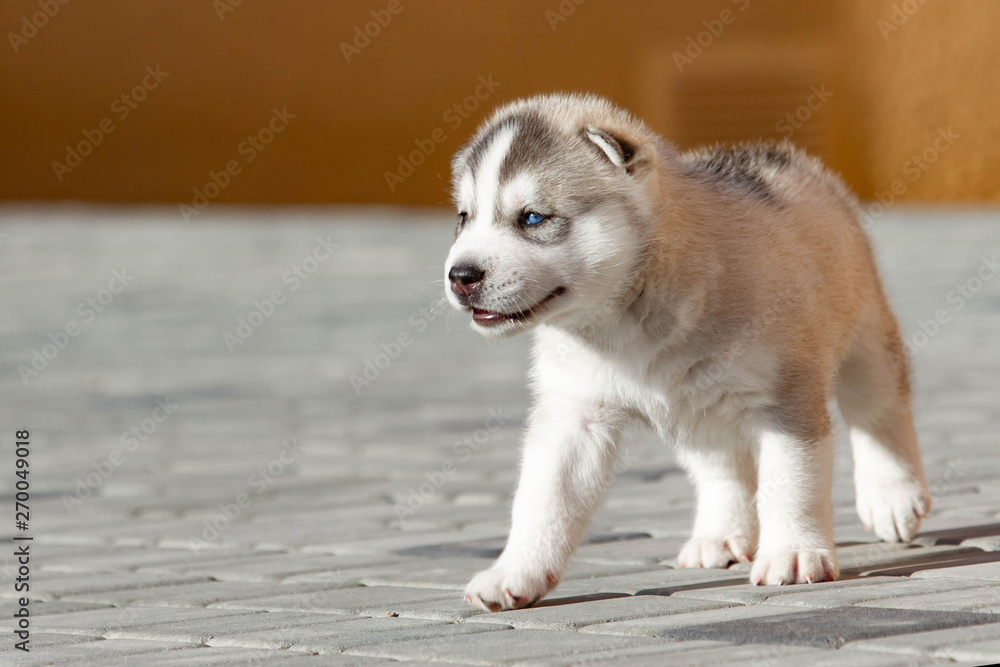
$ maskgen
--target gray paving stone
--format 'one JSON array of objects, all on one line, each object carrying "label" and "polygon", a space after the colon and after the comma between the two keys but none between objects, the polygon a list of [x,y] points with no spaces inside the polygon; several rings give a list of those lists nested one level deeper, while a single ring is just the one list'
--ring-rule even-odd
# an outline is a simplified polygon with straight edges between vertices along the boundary
[{"label": "gray paving stone", "polygon": [[[806,585],[788,586],[755,586],[748,584],[710,588],[696,588],[672,593],[671,598],[709,600],[736,604],[757,604],[770,601],[776,602],[780,599],[787,599],[792,601],[799,596],[805,595],[820,599],[827,599],[830,593],[841,589],[858,588],[868,591],[873,586],[898,584],[902,579],[895,577],[867,577],[844,579],[832,582],[823,582]],[[833,606],[840,606],[843,602],[837,602]]]},{"label": "gray paving stone", "polygon": [[[16,656],[27,658],[33,652],[44,647],[57,646],[87,642],[98,641],[103,638],[96,635],[92,636],[84,635],[39,632],[31,631],[28,655],[21,655],[23,652],[15,648],[13,641],[0,643],[0,653],[3,661],[14,661]],[[5,632],[10,632],[11,628],[5,628]]]},{"label": "gray paving stone", "polygon": [[207,622],[211,619],[240,613],[226,610],[177,609],[154,608],[112,609],[85,611],[38,617],[33,622],[33,628],[39,632],[103,636],[114,630],[146,626],[180,620],[195,622]]},{"label": "gray paving stone", "polygon": [[661,568],[629,574],[561,582],[550,596],[555,598],[603,593],[633,594],[652,594],[667,595],[683,590],[694,588],[706,588],[743,583],[748,579],[746,574],[729,570]]},{"label": "gray paving stone", "polygon": [[[670,570],[692,524],[695,497],[671,450],[643,431],[628,436],[626,462],[559,588],[537,608],[490,616],[465,604],[459,589],[503,548],[518,465],[518,443],[531,396],[525,389],[529,339],[490,343],[468,332],[460,319],[444,313],[418,332],[410,318],[440,299],[440,260],[453,234],[436,211],[237,209],[213,205],[195,226],[178,225],[175,209],[0,206],[0,308],[15,315],[0,323],[4,423],[36,423],[33,457],[33,640],[68,653],[56,663],[109,664],[67,643],[212,641],[220,646],[140,653],[143,664],[244,664],[254,661],[389,665],[394,658],[368,656],[376,637],[392,638],[391,650],[417,649],[408,659],[462,663],[503,662],[519,649],[537,663],[827,665],[925,664],[942,661],[990,662],[998,640],[991,624],[851,642],[839,649],[663,638],[694,627],[755,628],[784,642],[787,622],[766,623],[776,614],[815,613],[801,625],[819,637],[836,637],[837,619],[875,613],[895,632],[907,618],[918,631],[936,609],[953,622],[964,611],[993,611],[990,587],[998,584],[1000,385],[1000,281],[989,282],[914,356],[918,429],[936,505],[913,546],[873,544],[855,514],[849,450],[839,441],[833,506],[842,569],[852,580],[808,586],[754,588],[746,585],[748,565],[713,571]],[[947,292],[974,273],[985,250],[1000,247],[996,212],[895,210],[874,225],[886,279],[904,331],[910,336],[940,308],[950,308]],[[26,387],[15,370],[106,283],[111,269],[126,265],[137,278]],[[231,354],[220,338],[278,285],[284,272],[308,254],[321,233],[340,243],[337,260],[325,263]],[[62,501],[166,395],[183,406],[71,514]],[[358,396],[347,379],[401,332],[410,332],[413,342]],[[304,444],[298,457],[258,494],[248,476],[273,460],[288,436]],[[491,407],[511,417],[471,458],[458,460],[454,446],[482,426]],[[218,537],[202,544],[190,541],[241,491],[253,499]],[[396,509],[451,458],[456,472],[401,523]],[[0,598],[10,603],[11,558],[0,554]],[[351,640],[364,655],[331,653]],[[11,493],[10,479],[0,475],[0,494]],[[297,584],[328,589],[303,594]]]},{"label": "gray paving stone", "polygon": [[[390,586],[435,588],[447,590],[463,591],[469,579],[479,571],[490,567],[494,561],[490,559],[460,558],[423,558],[400,562],[390,567],[371,566],[365,574],[359,577],[359,582],[368,586]],[[583,580],[641,571],[649,568],[642,565],[574,562],[567,568],[563,581]],[[308,580],[297,577],[297,581]]]},{"label": "gray paving stone", "polygon": [[220,602],[209,605],[213,609],[275,611],[295,611],[353,615],[367,615],[378,616],[390,613],[403,614],[410,605],[429,601],[453,601],[456,607],[466,602],[453,592],[444,593],[427,589],[380,586],[325,590],[303,593]]},{"label": "gray paving stone", "polygon": [[[451,530],[427,532],[417,531],[386,535],[378,535],[368,539],[316,544],[308,545],[301,550],[305,553],[327,553],[337,555],[383,555],[389,553],[396,553],[414,555],[429,555],[480,556],[494,559],[505,542],[507,536],[496,533],[485,533],[477,536]],[[489,545],[485,545],[480,548],[464,550],[459,547],[446,548],[450,546],[481,539],[489,539]]]},{"label": "gray paving stone", "polygon": [[260,554],[248,554],[236,559],[221,559],[208,562],[191,562],[169,563],[139,568],[143,571],[209,577],[218,581],[275,582],[284,581],[290,583],[313,582],[350,585],[359,584],[362,576],[381,565],[399,562],[400,558],[364,556],[346,557],[342,556],[264,553]]},{"label": "gray paving stone", "polygon": [[489,559],[465,558],[415,558],[411,557],[387,567],[373,566],[360,578],[360,582],[367,586],[388,586],[437,589],[455,591],[462,591],[468,579],[478,571],[489,567],[493,561]]},{"label": "gray paving stone", "polygon": [[731,642],[740,644],[755,643],[814,646],[820,648],[837,648],[847,642],[875,637],[907,634],[919,631],[982,624],[996,622],[997,617],[981,614],[935,612],[919,610],[857,607],[847,608],[811,610],[785,615],[754,616],[694,625],[687,624],[663,630],[659,636],[683,640],[699,639]]},{"label": "gray paving stone", "polygon": [[147,573],[121,572],[116,574],[110,573],[89,574],[73,573],[58,577],[52,576],[41,577],[32,592],[34,598],[42,600],[58,600],[73,596],[96,595],[129,589],[130,590],[139,590],[210,582],[209,578],[179,575],[166,575]]},{"label": "gray paving stone", "polygon": [[[938,665],[958,665],[962,667],[977,667],[970,663],[957,663],[951,660],[929,656],[901,656],[869,651],[851,650],[849,655],[845,654],[853,644],[849,644],[837,651],[809,649],[804,654],[772,655],[763,655],[752,660],[751,664],[769,667],[800,667],[805,663],[812,667],[840,667],[847,664],[853,667],[924,667]],[[706,662],[700,664],[721,664],[718,662]],[[722,659],[723,652],[719,651],[718,660]]]},{"label": "gray paving stone", "polygon": [[967,565],[956,565],[945,568],[924,570],[913,574],[914,578],[927,579],[957,579],[983,581],[1000,582],[1000,561]]},{"label": "gray paving stone", "polygon": [[31,601],[30,611],[33,616],[39,616],[92,610],[109,608],[108,604],[61,601],[52,601],[48,602],[35,600]]},{"label": "gray paving stone", "polygon": [[339,620],[329,617],[331,621],[324,624],[314,624],[304,627],[298,626],[275,630],[261,630],[248,633],[220,634],[204,642],[211,646],[237,646],[312,652],[324,654],[341,652],[353,648],[365,646],[381,646],[397,642],[472,635],[477,633],[510,630],[510,626],[498,625],[444,623],[414,619],[389,617]]},{"label": "gray paving stone", "polygon": [[[666,539],[674,539],[683,541],[690,537],[693,513],[693,504],[679,508],[668,507],[645,512],[633,513],[616,517],[608,517],[615,520],[611,524],[614,530],[625,532],[644,532],[653,538]],[[668,553],[667,560],[672,556]],[[673,559],[678,554],[672,554]],[[689,496],[692,502],[693,497]]]},{"label": "gray paving stone", "polygon": [[308,660],[310,664],[323,664],[322,660],[316,657],[284,652],[234,648],[218,648],[198,647],[141,656],[141,664],[157,667],[181,667],[205,665],[250,665],[277,662],[283,665],[290,665],[295,661]]},{"label": "gray paving stone", "polygon": [[[67,596],[62,599],[72,601],[110,604],[119,607],[182,607],[203,608],[215,603],[258,597],[275,591],[273,584],[265,583],[234,581],[209,581],[143,589],[125,590]],[[312,583],[298,583],[296,584],[282,584],[281,591],[289,595],[330,589],[331,585]]]},{"label": "gray paving stone", "polygon": [[946,571],[952,568],[981,564],[987,564],[996,563],[1000,557],[1000,553],[983,552],[978,549],[968,555],[957,557],[949,557],[945,560],[937,561],[933,560],[924,562],[918,561],[911,564],[891,565],[866,569],[866,574],[872,574],[894,576],[910,576],[923,572],[938,570]]},{"label": "gray paving stone", "polygon": [[[217,637],[236,635],[250,637],[266,631],[283,631],[295,628],[304,628],[315,625],[326,627],[333,623],[349,620],[328,614],[316,614],[293,612],[243,612],[230,615],[191,619],[183,618],[150,624],[113,629],[106,632],[105,636],[111,638],[126,638],[162,641],[179,641],[205,644]],[[247,648],[287,648],[287,646],[262,646],[255,644],[243,644]]]},{"label": "gray paving stone", "polygon": [[397,613],[403,617],[439,621],[458,622],[487,614],[483,611],[468,604],[462,595],[454,591],[447,597],[436,597],[423,601],[413,601],[403,605],[396,605],[397,611],[389,613]]},{"label": "gray paving stone", "polygon": [[582,562],[598,564],[628,564],[647,567],[676,560],[676,556],[685,543],[687,538],[677,537],[673,538],[654,538],[602,544],[591,544],[582,546],[573,557],[578,562]]},{"label": "gray paving stone", "polygon": [[515,628],[555,630],[577,630],[585,626],[652,616],[659,616],[722,608],[730,605],[724,602],[680,599],[674,596],[640,595],[597,600],[587,600],[562,604],[558,599],[551,601],[543,601],[536,607],[474,616],[467,623],[492,623],[508,625]]},{"label": "gray paving stone", "polygon": [[[549,658],[518,664],[537,665],[626,665],[640,667],[660,667],[664,665],[682,665],[689,667],[724,665],[750,665],[754,667],[770,667],[784,665],[789,667],[835,665],[840,666],[846,664],[843,654],[833,651],[800,646],[762,645],[736,645],[722,642],[694,640],[690,641],[662,641],[657,645],[606,651],[556,659]],[[850,657],[850,665],[858,667],[885,667],[901,665],[899,657],[883,654],[864,654],[855,651]],[[907,661],[906,665],[931,664],[941,664],[928,659],[925,663]]]},{"label": "gray paving stone", "polygon": [[963,541],[962,546],[974,547],[989,552],[993,552],[1000,551],[1000,535],[996,535],[992,536],[989,536],[970,538]]},{"label": "gray paving stone", "polygon": [[557,657],[552,656],[539,659],[532,659],[521,661],[515,664],[530,666],[555,665],[553,666],[568,665],[657,665],[690,664],[686,662],[703,651],[719,648],[728,651],[737,651],[739,647],[728,643],[708,641],[674,642],[669,641],[661,641],[656,644],[633,647],[620,647],[591,652],[577,653],[569,656]]},{"label": "gray paving stone", "polygon": [[96,572],[113,573],[137,570],[155,571],[160,573],[171,572],[176,573],[183,569],[191,569],[200,563],[206,566],[210,563],[223,560],[233,563],[237,560],[253,555],[240,550],[218,550],[211,553],[182,550],[137,548],[119,548],[106,551],[95,550],[77,551],[57,557],[47,554],[39,560],[39,570],[49,572],[78,573],[92,573]]},{"label": "gray paving stone", "polygon": [[[914,538],[913,543],[929,545],[944,544],[959,545],[971,540],[982,539],[987,539],[1000,536],[1000,523],[994,522],[984,522],[978,525],[962,524],[952,524],[942,529],[936,530],[924,530]],[[969,503],[966,498],[965,504]]]},{"label": "gray paving stone", "polygon": [[[794,614],[795,610],[778,607],[756,606],[738,606],[670,615],[650,616],[636,619],[586,626],[580,629],[579,633],[609,635],[629,637],[650,637],[659,638],[670,637],[672,632],[680,628],[695,626],[732,623],[738,621],[773,617],[779,620]],[[712,641],[727,641],[719,638]]]},{"label": "gray paving stone", "polygon": [[108,665],[112,664],[145,663],[146,659],[158,653],[196,647],[198,645],[173,642],[166,642],[124,639],[103,639],[93,641],[70,643],[61,643],[32,649],[28,656],[19,656],[14,660],[15,664],[42,666],[65,664],[78,664],[78,661]]},{"label": "gray paving stone", "polygon": [[943,611],[963,611],[996,614],[1000,614],[1000,582],[996,585],[961,589],[959,596],[953,588],[935,593],[926,593],[860,603],[856,606],[876,606],[900,609],[913,609]]},{"label": "gray paving stone", "polygon": [[494,665],[511,664],[518,661],[556,656],[570,656],[577,653],[591,652],[598,648],[603,650],[648,645],[653,644],[652,640],[631,637],[601,638],[570,633],[541,630],[524,630],[512,629],[500,632],[486,632],[468,635],[414,640],[386,645],[359,647],[345,650],[352,655],[379,657],[400,660],[412,660],[446,662],[459,661],[474,665]]},{"label": "gray paving stone", "polygon": [[975,663],[984,662],[996,662],[1000,657],[1000,623],[995,623],[911,633],[904,635],[857,641],[847,645],[844,649],[883,652],[909,656],[927,656],[944,660],[967,661]]},{"label": "gray paving stone", "polygon": [[906,568],[915,571],[921,568],[945,566],[951,563],[967,561],[971,557],[979,557],[983,555],[981,550],[970,547],[945,545],[924,547],[907,544],[892,544],[880,542],[838,547],[837,552],[841,572],[847,575],[863,575],[874,572],[895,571],[900,568]]},{"label": "gray paving stone", "polygon": [[921,580],[901,577],[891,577],[896,580],[886,582],[884,577],[874,577],[874,585],[869,586],[867,577],[862,579],[855,585],[814,590],[793,591],[792,593],[775,595],[768,598],[765,604],[834,609],[843,606],[850,606],[865,603],[877,603],[883,600],[893,600],[905,597],[930,593],[949,592],[957,596],[964,595],[965,591],[981,587],[983,583],[979,582]]}]

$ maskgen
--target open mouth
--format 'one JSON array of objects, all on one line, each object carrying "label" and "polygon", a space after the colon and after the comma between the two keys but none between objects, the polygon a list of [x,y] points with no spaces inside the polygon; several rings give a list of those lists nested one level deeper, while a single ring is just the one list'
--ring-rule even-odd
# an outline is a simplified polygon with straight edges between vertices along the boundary
[{"label": "open mouth", "polygon": [[516,321],[526,321],[539,312],[552,300],[566,291],[565,287],[559,287],[551,292],[544,298],[532,307],[515,313],[503,313],[476,308],[472,308],[473,316],[473,320],[481,326],[487,327],[500,325],[505,322]]}]

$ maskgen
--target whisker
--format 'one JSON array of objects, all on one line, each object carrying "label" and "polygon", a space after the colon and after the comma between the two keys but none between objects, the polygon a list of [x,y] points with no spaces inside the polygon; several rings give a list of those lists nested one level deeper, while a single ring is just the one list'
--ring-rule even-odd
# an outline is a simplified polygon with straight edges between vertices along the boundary
[{"label": "whisker", "polygon": [[416,285],[412,288],[408,294],[408,297],[412,297],[414,292],[418,290],[423,290],[429,287],[436,286],[437,282],[443,284],[443,279],[439,279]]}]

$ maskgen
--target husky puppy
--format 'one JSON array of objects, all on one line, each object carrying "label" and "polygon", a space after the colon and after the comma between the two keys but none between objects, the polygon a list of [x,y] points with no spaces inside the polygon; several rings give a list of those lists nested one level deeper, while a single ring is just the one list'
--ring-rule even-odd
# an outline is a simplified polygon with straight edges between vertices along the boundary
[{"label": "husky puppy", "polygon": [[556,587],[608,484],[622,432],[631,422],[645,422],[672,444],[698,492],[693,534],[678,556],[679,566],[717,568],[753,559],[750,579],[753,584],[791,584],[833,580],[839,575],[833,535],[831,402],[835,399],[851,431],[858,514],[883,541],[909,541],[931,506],[912,420],[908,367],[896,321],[884,294],[856,200],[836,176],[786,141],[679,152],[630,114],[595,96],[551,95],[517,101],[499,109],[453,159],[454,197],[460,222],[445,267],[447,296],[455,308],[471,313],[473,329],[490,338],[535,331],[531,384],[534,395],[508,543],[494,566],[474,576],[466,590],[467,601],[491,611],[529,606]]}]

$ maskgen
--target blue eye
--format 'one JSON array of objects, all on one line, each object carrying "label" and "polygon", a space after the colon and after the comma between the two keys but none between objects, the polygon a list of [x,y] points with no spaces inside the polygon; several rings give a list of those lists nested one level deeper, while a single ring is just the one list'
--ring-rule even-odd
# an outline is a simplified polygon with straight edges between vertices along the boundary
[{"label": "blue eye", "polygon": [[526,212],[523,217],[525,224],[531,225],[535,225],[539,224],[545,220],[546,216],[536,212]]}]

